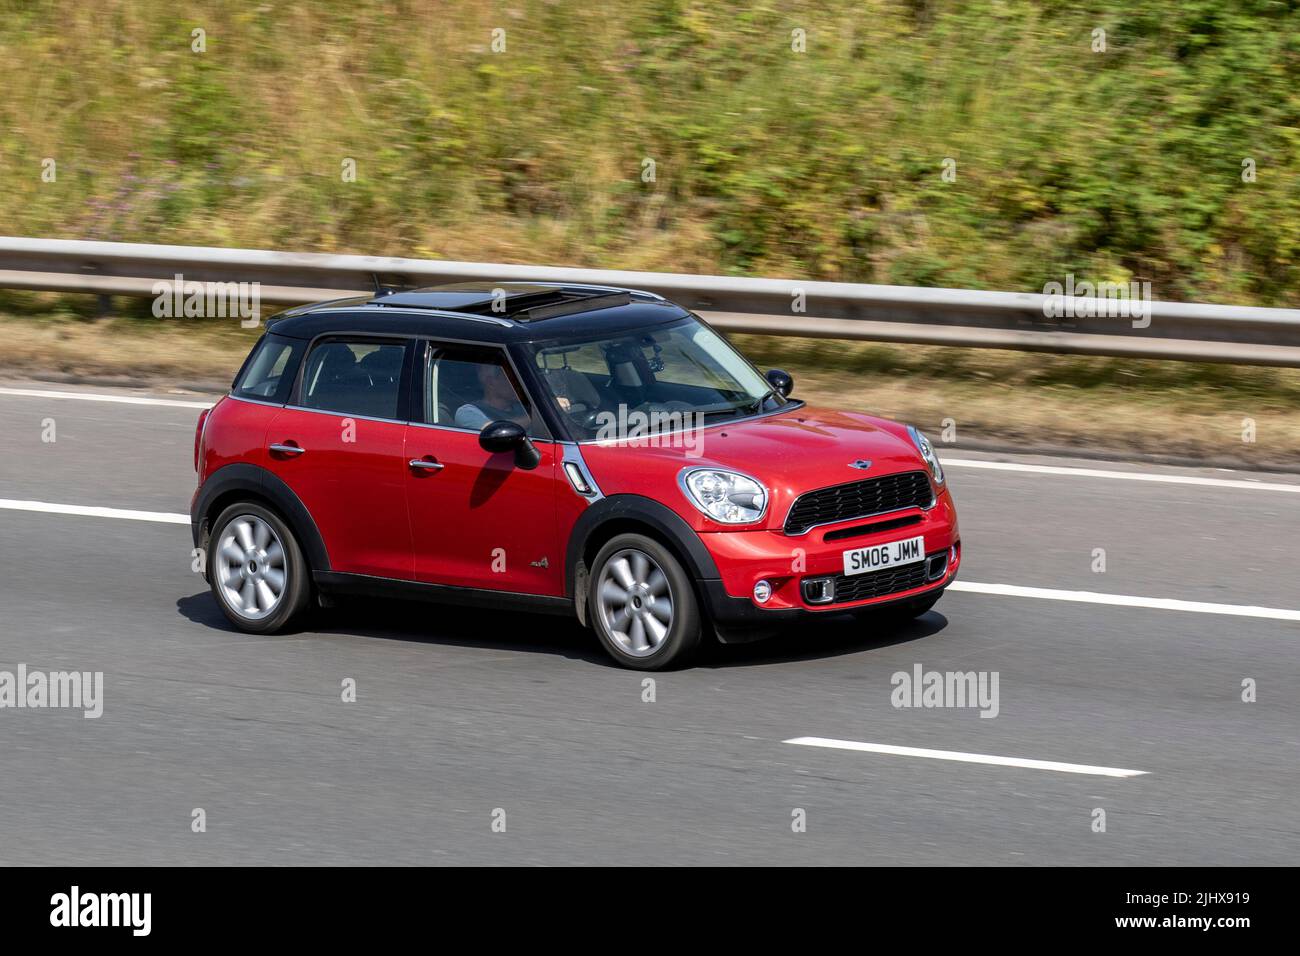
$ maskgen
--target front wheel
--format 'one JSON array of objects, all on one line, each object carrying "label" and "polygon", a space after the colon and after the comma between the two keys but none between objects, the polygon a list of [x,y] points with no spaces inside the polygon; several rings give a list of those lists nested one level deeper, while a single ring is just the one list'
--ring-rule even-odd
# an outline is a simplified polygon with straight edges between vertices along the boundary
[{"label": "front wheel", "polygon": [[293,533],[280,516],[259,504],[244,502],[227,507],[217,518],[209,542],[210,585],[220,607],[230,621],[243,632],[266,634],[283,630],[304,609],[310,597],[307,563]]},{"label": "front wheel", "polygon": [[655,540],[638,534],[622,534],[608,541],[597,554],[590,573],[587,598],[593,627],[606,650],[621,666],[641,670],[657,670],[686,663],[697,647],[702,634],[699,607],[691,581],[676,558]]}]

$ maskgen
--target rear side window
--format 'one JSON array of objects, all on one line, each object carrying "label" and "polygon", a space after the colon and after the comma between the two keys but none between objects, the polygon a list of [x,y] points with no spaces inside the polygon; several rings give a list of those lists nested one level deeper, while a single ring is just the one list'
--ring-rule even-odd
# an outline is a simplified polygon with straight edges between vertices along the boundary
[{"label": "rear side window", "polygon": [[333,339],[317,343],[308,357],[302,382],[299,406],[373,418],[398,419],[401,377],[406,347],[404,342],[388,343],[346,339]]},{"label": "rear side window", "polygon": [[281,403],[286,402],[304,344],[301,340],[267,334],[257,344],[232,388],[232,394],[236,397]]}]

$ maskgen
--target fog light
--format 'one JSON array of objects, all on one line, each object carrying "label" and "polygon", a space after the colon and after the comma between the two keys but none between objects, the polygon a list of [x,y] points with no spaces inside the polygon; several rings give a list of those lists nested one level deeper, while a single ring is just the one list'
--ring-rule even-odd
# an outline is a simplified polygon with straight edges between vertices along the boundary
[{"label": "fog light", "polygon": [[766,603],[770,598],[772,594],[772,588],[769,582],[765,580],[760,580],[754,585],[753,592],[753,597],[756,602],[760,604]]},{"label": "fog light", "polygon": [[823,577],[819,578],[806,578],[802,583],[803,595],[806,602],[810,604],[824,604],[831,603],[834,599],[835,594],[834,579],[830,577]]}]

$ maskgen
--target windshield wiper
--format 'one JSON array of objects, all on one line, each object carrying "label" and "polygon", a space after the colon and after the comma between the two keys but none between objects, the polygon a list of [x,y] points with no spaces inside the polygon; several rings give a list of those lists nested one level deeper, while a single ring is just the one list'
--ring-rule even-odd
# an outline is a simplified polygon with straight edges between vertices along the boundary
[{"label": "windshield wiper", "polygon": [[720,408],[707,409],[697,413],[704,417],[723,415],[733,415],[739,413],[752,414],[762,409],[763,402],[777,393],[772,389],[756,400],[727,406]]},{"label": "windshield wiper", "polygon": [[722,408],[707,409],[697,412],[701,417],[706,418],[719,415],[732,415],[748,406],[740,405],[732,405]]},{"label": "windshield wiper", "polygon": [[762,410],[764,404],[768,398],[775,397],[777,393],[775,388],[769,388],[766,392],[755,401],[742,407],[752,410],[750,414],[755,414]]},{"label": "windshield wiper", "polygon": [[738,405],[729,405],[724,408],[709,408],[697,413],[707,419],[714,415],[752,415],[762,410],[763,403],[776,394],[775,390],[752,402],[742,402]]}]

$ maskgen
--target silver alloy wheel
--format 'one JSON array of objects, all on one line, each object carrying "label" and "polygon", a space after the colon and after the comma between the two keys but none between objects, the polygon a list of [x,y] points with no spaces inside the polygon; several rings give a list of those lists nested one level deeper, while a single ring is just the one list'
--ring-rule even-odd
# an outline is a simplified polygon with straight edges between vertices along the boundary
[{"label": "silver alloy wheel", "polygon": [[221,597],[235,613],[248,620],[257,620],[267,617],[277,608],[285,591],[287,582],[284,548],[276,532],[267,521],[255,515],[241,514],[226,525],[213,557],[213,568]]},{"label": "silver alloy wheel", "polygon": [[597,590],[598,611],[607,631],[623,652],[634,657],[648,657],[660,648],[671,630],[673,618],[673,601],[670,584],[662,569],[649,554],[633,549],[624,549],[611,556],[602,569]]}]

